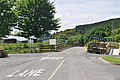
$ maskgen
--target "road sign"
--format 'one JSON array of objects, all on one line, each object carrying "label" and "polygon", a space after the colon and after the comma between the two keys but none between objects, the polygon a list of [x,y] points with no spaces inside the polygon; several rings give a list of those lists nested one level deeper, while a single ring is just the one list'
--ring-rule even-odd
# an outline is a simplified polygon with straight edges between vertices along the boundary
[{"label": "road sign", "polygon": [[102,38],[98,36],[93,36],[90,38],[97,40],[106,42],[105,41],[107,40],[104,38]]},{"label": "road sign", "polygon": [[49,42],[50,45],[56,45],[56,39],[50,39]]}]

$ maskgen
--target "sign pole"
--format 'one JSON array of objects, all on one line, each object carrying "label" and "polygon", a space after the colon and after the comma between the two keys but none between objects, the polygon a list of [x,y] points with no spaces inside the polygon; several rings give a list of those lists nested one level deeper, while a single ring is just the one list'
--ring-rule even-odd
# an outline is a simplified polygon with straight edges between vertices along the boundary
[{"label": "sign pole", "polygon": [[112,40],[114,43],[114,21],[112,19]]}]

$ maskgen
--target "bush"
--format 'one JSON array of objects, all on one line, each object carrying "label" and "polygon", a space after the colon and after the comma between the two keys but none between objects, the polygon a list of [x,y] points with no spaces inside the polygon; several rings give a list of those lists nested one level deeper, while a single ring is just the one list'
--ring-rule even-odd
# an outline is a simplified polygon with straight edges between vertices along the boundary
[{"label": "bush", "polygon": [[0,58],[3,58],[8,57],[7,51],[6,53],[4,50],[0,50]]}]

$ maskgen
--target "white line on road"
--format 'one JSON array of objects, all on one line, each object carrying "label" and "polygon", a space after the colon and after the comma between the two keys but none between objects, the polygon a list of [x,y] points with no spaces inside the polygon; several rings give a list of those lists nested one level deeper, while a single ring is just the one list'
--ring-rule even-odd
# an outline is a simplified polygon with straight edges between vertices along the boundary
[{"label": "white line on road", "polygon": [[63,60],[53,73],[49,78],[48,80],[51,80],[52,78],[56,73],[65,61],[66,60]]},{"label": "white line on road", "polygon": [[40,59],[38,60],[61,60],[65,58],[62,57],[44,57]]}]

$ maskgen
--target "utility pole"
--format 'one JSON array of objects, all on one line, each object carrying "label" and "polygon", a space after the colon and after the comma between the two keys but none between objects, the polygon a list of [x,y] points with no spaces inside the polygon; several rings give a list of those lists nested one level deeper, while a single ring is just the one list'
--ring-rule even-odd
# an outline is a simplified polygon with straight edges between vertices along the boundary
[{"label": "utility pole", "polygon": [[112,40],[114,43],[114,20],[112,20]]}]

